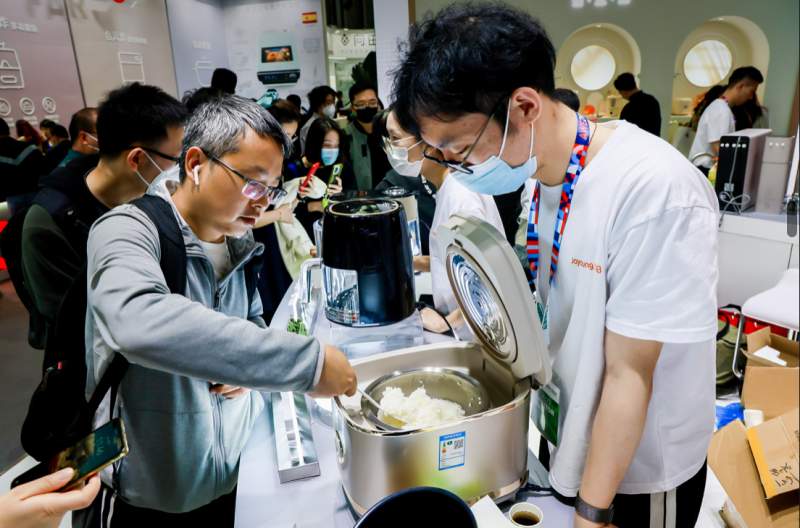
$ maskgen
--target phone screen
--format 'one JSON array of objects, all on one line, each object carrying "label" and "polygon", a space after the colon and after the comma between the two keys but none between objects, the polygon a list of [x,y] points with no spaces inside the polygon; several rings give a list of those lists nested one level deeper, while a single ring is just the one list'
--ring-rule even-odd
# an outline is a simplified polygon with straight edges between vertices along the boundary
[{"label": "phone screen", "polygon": [[48,469],[51,474],[68,467],[74,468],[75,472],[66,487],[69,487],[114,462],[126,454],[128,450],[124,434],[124,427],[120,419],[116,419],[102,426],[77,443],[58,454],[51,461]]},{"label": "phone screen", "polygon": [[62,490],[67,490],[126,455],[128,450],[124,427],[120,419],[116,418],[91,433],[86,437],[53,457],[50,461],[42,463],[21,475],[12,483],[12,487],[28,482],[68,467],[75,469],[71,479]]}]

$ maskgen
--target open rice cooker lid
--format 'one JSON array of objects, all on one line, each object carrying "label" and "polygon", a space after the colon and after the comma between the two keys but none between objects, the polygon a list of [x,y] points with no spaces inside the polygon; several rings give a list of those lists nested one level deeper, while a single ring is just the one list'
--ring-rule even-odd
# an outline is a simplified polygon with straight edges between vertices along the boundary
[{"label": "open rice cooker lid", "polygon": [[537,312],[534,299],[518,258],[504,236],[488,223],[468,215],[456,214],[437,228],[436,238],[452,288],[465,319],[478,340],[493,357],[509,365],[517,379],[531,376],[542,386],[549,382],[551,377],[551,366],[548,348]]}]

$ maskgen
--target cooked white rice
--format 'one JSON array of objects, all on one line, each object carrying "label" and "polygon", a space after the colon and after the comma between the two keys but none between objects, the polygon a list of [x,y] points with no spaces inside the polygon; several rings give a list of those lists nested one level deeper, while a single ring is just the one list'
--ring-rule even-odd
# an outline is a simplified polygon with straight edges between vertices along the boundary
[{"label": "cooked white rice", "polygon": [[421,387],[415,390],[410,396],[406,397],[400,388],[388,387],[383,391],[383,396],[379,403],[392,416],[387,416],[383,411],[379,411],[378,418],[389,425],[400,427],[400,424],[391,417],[396,417],[407,423],[402,429],[409,430],[424,427],[432,426],[462,418],[466,413],[459,404],[447,400],[429,397],[425,389]]}]

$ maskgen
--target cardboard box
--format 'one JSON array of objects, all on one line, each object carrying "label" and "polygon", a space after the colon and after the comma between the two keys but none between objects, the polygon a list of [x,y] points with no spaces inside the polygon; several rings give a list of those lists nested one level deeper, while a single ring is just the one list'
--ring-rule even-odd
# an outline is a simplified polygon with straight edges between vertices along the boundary
[{"label": "cardboard box", "polygon": [[723,509],[723,517],[733,528],[796,528],[800,522],[800,494],[794,492],[781,494],[769,500],[766,499],[757,468],[752,454],[744,425],[739,419],[718,430],[713,436],[708,454],[708,462],[729,498],[731,507]]},{"label": "cardboard box", "polygon": [[764,490],[766,498],[770,499],[780,494],[800,489],[800,465],[798,465],[798,451],[800,451],[800,408],[746,430],[748,439]]},{"label": "cardboard box", "polygon": [[788,339],[771,333],[770,327],[766,327],[747,335],[747,351],[743,351],[745,356],[748,358],[747,366],[778,367],[782,366],[765,359],[754,356],[754,353],[766,346],[768,346],[779,351],[779,358],[787,363],[785,368],[795,368],[800,366],[800,343]]},{"label": "cardboard box", "polygon": [[752,367],[746,369],[745,378],[742,395],[741,402],[745,409],[754,409],[763,411],[765,421],[774,419],[798,408],[798,394],[800,394],[800,370],[794,368]]}]

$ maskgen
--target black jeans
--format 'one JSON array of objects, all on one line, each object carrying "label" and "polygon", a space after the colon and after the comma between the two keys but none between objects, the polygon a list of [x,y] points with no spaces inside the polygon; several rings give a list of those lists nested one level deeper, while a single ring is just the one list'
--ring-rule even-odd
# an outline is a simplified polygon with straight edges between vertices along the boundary
[{"label": "black jeans", "polygon": [[237,489],[199,508],[189,512],[178,514],[162,512],[157,510],[136,507],[126,503],[114,495],[112,489],[103,484],[93,504],[85,510],[73,512],[73,528],[145,528],[193,526],[212,526],[216,528],[234,528],[236,496]]},{"label": "black jeans", "polygon": [[[670,491],[651,494],[637,494],[633,495],[617,494],[613,501],[615,511],[612,524],[619,528],[637,528],[658,526],[665,528],[690,528],[695,526],[700,513],[706,484],[707,466],[705,462],[700,470],[687,481]],[[549,472],[550,456],[546,441],[542,437],[539,448],[539,460]],[[556,498],[564,504],[574,505],[574,498],[562,496],[556,493]]]}]

